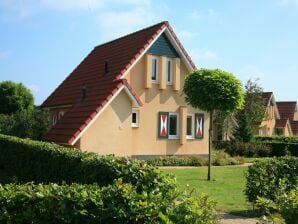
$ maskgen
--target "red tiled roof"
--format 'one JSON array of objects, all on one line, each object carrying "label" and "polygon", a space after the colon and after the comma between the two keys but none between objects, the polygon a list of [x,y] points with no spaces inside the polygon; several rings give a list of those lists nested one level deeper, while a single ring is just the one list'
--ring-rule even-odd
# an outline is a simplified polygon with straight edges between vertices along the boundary
[{"label": "red tiled roof", "polygon": [[265,107],[266,106],[267,107],[271,98],[272,98],[273,92],[263,92],[262,95]]},{"label": "red tiled roof", "polygon": [[276,127],[279,128],[285,128],[287,124],[288,120],[289,119],[280,119],[276,120]]},{"label": "red tiled roof", "polygon": [[[54,127],[45,135],[44,139],[48,141],[53,141],[58,143],[71,144],[90,122],[101,110],[118,90],[124,85],[128,88],[140,105],[141,103],[139,99],[126,80],[118,81],[123,75],[140,56],[145,50],[156,38],[160,34],[164,28],[167,28],[176,41],[191,66],[195,69],[195,66],[173,31],[168,22],[162,22],[155,25],[120,38],[95,47],[91,52],[42,104],[42,107],[51,107],[63,105],[73,105],[72,107]],[[86,98],[81,101],[81,89],[83,85],[86,86]],[[105,61],[108,61],[108,74],[104,74]]]},{"label": "red tiled roof", "polygon": [[276,102],[279,112],[281,120],[282,119],[286,119],[288,118],[291,122],[294,118],[294,115],[297,103],[298,102],[292,101],[279,101],[281,102]]}]

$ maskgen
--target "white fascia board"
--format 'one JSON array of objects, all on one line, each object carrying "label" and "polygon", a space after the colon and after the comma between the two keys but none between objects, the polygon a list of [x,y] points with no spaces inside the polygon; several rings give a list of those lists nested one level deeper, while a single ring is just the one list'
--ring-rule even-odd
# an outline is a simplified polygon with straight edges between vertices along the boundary
[{"label": "white fascia board", "polygon": [[189,72],[193,70],[193,68],[189,61],[178,44],[175,39],[172,35],[170,31],[166,27],[165,33],[169,39],[171,43],[174,47],[175,49],[181,57],[183,60]]},{"label": "white fascia board", "polygon": [[131,93],[129,89],[124,85],[122,85],[118,90],[110,99],[103,107],[87,125],[74,140],[71,144],[72,145],[74,145],[78,140],[88,129],[96,120],[105,110],[112,102],[121,92],[122,90],[126,90],[125,91],[129,97],[133,102],[134,103],[139,107],[140,107],[139,103],[138,102],[135,98]]},{"label": "white fascia board", "polygon": [[144,50],[134,62],[124,73],[120,78],[121,79],[123,79],[126,75],[126,74],[130,72],[130,71],[135,65],[142,57],[155,42],[162,34],[167,28],[166,27],[162,29],[162,30],[155,38]]}]

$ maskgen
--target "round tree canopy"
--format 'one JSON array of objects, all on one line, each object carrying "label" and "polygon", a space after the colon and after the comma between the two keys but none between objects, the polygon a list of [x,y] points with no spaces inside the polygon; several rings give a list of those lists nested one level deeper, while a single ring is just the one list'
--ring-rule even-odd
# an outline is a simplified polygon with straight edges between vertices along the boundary
[{"label": "round tree canopy", "polygon": [[4,82],[0,82],[0,113],[5,114],[11,114],[17,112],[24,111],[33,110],[34,106],[34,99],[29,89],[27,89],[24,85],[20,83],[16,83],[9,81],[2,81]]},{"label": "round tree canopy", "polygon": [[185,97],[186,102],[195,108],[199,108],[206,111],[210,112],[214,110],[224,111],[228,112],[232,112],[242,107],[244,102],[244,93],[241,82],[233,74],[217,69],[198,69],[200,70],[195,70],[189,74],[186,78],[183,91],[186,96]]}]

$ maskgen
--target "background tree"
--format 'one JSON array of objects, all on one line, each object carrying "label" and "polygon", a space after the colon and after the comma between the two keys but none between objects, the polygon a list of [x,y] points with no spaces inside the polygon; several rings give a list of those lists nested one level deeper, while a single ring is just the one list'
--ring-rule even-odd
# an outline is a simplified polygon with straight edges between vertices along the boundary
[{"label": "background tree", "polygon": [[234,139],[239,141],[248,142],[252,140],[253,134],[253,126],[262,121],[265,111],[264,103],[262,94],[264,89],[259,85],[258,80],[253,80],[251,79],[246,82],[245,88],[245,103],[243,109],[239,110],[236,116],[237,121],[238,125],[234,133]]},{"label": "background tree", "polygon": [[241,83],[233,74],[217,69],[201,69],[199,70],[195,70],[189,74],[186,78],[184,85],[183,91],[185,95],[185,99],[188,104],[195,108],[199,108],[206,111],[210,113],[209,126],[209,157],[208,174],[207,179],[210,180],[211,178],[211,158],[212,136],[212,128],[213,114],[215,110],[226,112],[230,113],[242,107],[244,102],[244,96],[242,87]]},{"label": "background tree", "polygon": [[0,113],[3,114],[12,114],[16,112],[25,111],[32,111],[34,107],[34,99],[29,89],[27,89],[24,85],[20,83],[16,83],[9,81],[4,81],[0,83]]}]

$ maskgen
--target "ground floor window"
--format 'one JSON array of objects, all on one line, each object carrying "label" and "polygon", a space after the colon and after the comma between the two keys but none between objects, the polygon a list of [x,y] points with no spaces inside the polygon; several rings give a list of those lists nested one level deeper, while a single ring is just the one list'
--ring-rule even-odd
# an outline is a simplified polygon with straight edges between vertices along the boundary
[{"label": "ground floor window", "polygon": [[179,117],[178,113],[169,113],[169,139],[176,139],[178,138],[179,122],[178,117]]},{"label": "ground floor window", "polygon": [[131,126],[134,127],[139,127],[139,111],[137,110],[132,110],[131,121]]},{"label": "ground floor window", "polygon": [[193,139],[194,137],[193,132],[194,134],[194,115],[190,114],[188,116],[187,114],[186,129],[186,135],[187,139]]}]

